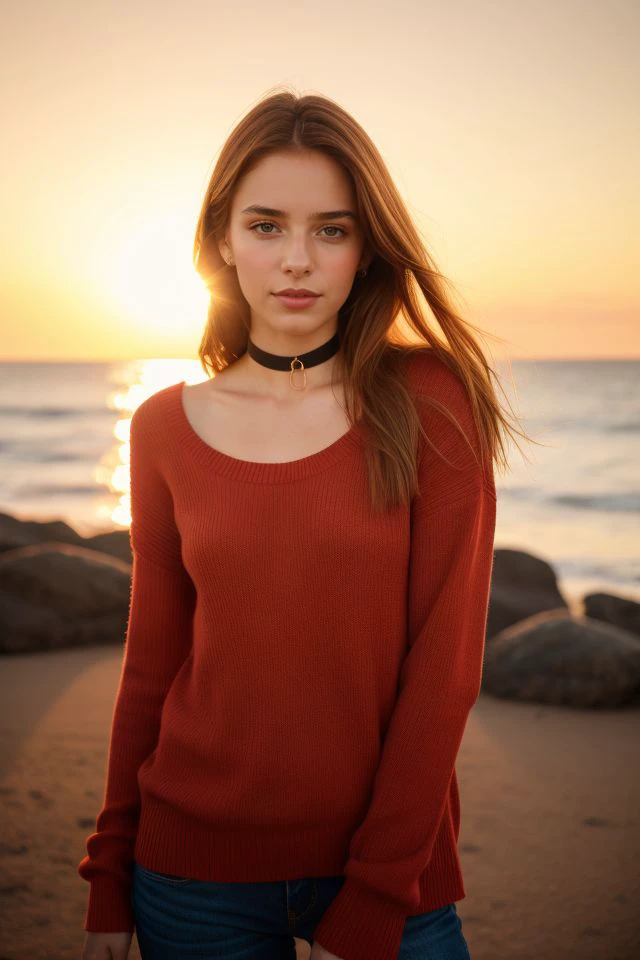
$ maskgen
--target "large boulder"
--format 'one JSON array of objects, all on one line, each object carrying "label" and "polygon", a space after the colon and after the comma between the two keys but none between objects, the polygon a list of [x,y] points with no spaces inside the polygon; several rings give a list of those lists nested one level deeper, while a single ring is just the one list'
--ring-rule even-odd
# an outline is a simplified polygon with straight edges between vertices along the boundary
[{"label": "large boulder", "polygon": [[634,635],[615,627],[590,618],[552,611],[532,616],[501,632],[486,646],[482,684],[482,690],[501,698],[583,708],[614,708],[640,701],[640,642]]},{"label": "large boulder", "polygon": [[92,644],[123,642],[126,634],[131,582],[131,564],[100,552],[77,546],[46,542],[5,551],[0,556],[0,653],[14,653]]}]

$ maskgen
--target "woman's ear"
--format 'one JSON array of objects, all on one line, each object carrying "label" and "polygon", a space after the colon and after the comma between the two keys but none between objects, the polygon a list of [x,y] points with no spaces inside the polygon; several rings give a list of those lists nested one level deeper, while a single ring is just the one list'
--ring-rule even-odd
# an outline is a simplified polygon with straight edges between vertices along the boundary
[{"label": "woman's ear", "polygon": [[232,252],[226,238],[222,238],[218,243],[218,247],[221,258],[227,263],[233,260]]},{"label": "woman's ear", "polygon": [[375,252],[371,250],[367,245],[362,252],[358,269],[368,269],[372,262],[375,257]]}]

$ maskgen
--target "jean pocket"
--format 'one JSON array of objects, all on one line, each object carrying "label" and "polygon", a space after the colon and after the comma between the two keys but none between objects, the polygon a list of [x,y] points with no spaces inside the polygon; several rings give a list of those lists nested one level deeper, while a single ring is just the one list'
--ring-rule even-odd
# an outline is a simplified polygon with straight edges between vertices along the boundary
[{"label": "jean pocket", "polygon": [[173,886],[183,886],[193,882],[191,878],[165,873],[155,871],[142,865],[136,861],[134,866],[143,876],[152,881]]}]

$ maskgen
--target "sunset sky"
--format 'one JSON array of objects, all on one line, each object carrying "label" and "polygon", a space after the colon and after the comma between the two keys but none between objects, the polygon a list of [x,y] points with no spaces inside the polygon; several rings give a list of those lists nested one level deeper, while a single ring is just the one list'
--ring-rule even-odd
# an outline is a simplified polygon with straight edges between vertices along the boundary
[{"label": "sunset sky", "polygon": [[2,255],[0,264],[1,360],[195,358],[207,308],[204,293],[191,261],[194,230],[204,190],[220,147],[240,118],[265,94],[283,83],[298,93],[321,93],[335,99],[363,125],[378,146],[439,268],[452,280],[468,319],[505,343],[488,340],[495,357],[640,357],[638,65],[639,9],[636,2],[576,0],[530,4],[507,2],[395,3],[378,7],[362,2],[219,4],[189,0],[180,3],[41,0],[35,4],[5,6],[0,31],[3,98]]}]

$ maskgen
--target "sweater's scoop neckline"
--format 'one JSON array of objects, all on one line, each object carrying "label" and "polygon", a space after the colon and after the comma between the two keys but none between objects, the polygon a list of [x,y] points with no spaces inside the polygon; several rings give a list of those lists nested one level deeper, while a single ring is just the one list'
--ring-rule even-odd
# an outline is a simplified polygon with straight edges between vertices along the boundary
[{"label": "sweater's scoop neckline", "polygon": [[187,450],[203,465],[223,475],[253,482],[276,482],[293,480],[319,472],[337,463],[360,444],[359,424],[353,425],[335,441],[326,447],[310,455],[290,461],[270,462],[244,460],[225,453],[213,447],[198,434],[188,417],[183,402],[183,390],[187,381],[183,380],[166,388],[167,400],[166,415],[183,448]]}]

